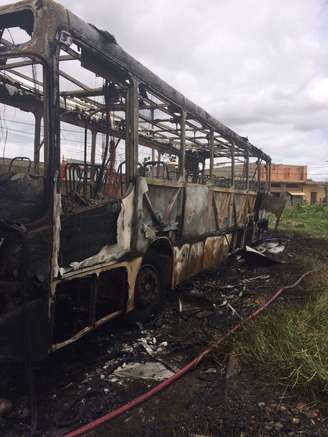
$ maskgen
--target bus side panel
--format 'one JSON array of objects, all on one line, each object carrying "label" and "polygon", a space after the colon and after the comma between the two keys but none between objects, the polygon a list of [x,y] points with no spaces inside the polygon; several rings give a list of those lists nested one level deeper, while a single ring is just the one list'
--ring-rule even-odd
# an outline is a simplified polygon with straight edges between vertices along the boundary
[{"label": "bus side panel", "polygon": [[235,220],[235,225],[237,226],[241,226],[245,224],[247,220],[248,209],[247,204],[247,194],[245,193],[241,194],[235,194],[234,197]]},{"label": "bus side panel", "polygon": [[180,247],[174,247],[174,251],[173,274],[173,288],[181,282],[187,279],[189,255],[190,248],[190,244],[184,244]]},{"label": "bus side panel", "polygon": [[[222,191],[212,190],[205,186],[187,185],[185,189],[185,197],[184,214],[182,235],[183,239],[189,239],[193,241],[190,244],[186,243],[182,246],[174,249],[174,286],[203,270],[209,270],[217,268],[226,257],[231,249],[231,242],[234,241],[241,244],[243,238],[233,238],[233,234],[241,233],[246,226],[250,218],[253,214],[255,196],[246,193],[235,193],[232,191]],[[204,236],[213,232],[222,232],[223,235],[207,237],[204,243]],[[224,231],[230,229],[229,233],[224,234]],[[235,227],[237,231],[231,231]],[[233,249],[237,249],[235,243]]]},{"label": "bus side panel", "polygon": [[228,255],[232,238],[232,234],[227,234],[219,236],[209,237],[205,241],[199,241],[191,244],[186,243],[179,247],[174,247],[173,278],[173,287],[177,286],[181,282],[204,270],[216,270]]},{"label": "bus side panel", "polygon": [[248,223],[252,223],[254,222],[255,214],[255,209],[256,195],[254,194],[250,194],[248,197]]},{"label": "bus side panel", "polygon": [[202,271],[203,269],[204,246],[204,242],[200,241],[195,243],[194,243],[190,246],[189,255],[189,259],[187,273],[187,277],[190,277]]},{"label": "bus side panel", "polygon": [[185,198],[184,211],[182,235],[182,239],[200,239],[200,237],[208,232],[208,211],[209,207],[208,200],[208,187],[201,185],[185,185]]},{"label": "bus side panel", "polygon": [[203,267],[204,270],[211,270],[216,269],[225,258],[228,254],[229,250],[229,246],[230,236],[219,236],[217,237],[211,237],[207,238],[205,244],[204,248]]},{"label": "bus side panel", "polygon": [[233,201],[234,197],[234,193],[230,192],[223,192],[213,191],[213,202],[212,200],[211,210],[214,217],[215,222],[215,226],[214,230],[218,231],[228,227],[232,225]]}]

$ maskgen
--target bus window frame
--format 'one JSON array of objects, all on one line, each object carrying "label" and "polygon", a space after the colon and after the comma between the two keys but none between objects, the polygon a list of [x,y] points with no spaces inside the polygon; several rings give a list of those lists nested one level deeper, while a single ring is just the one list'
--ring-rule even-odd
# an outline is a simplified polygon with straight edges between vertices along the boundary
[{"label": "bus window frame", "polygon": [[[38,53],[30,52],[25,52],[14,45],[12,49],[9,48],[5,51],[0,50],[0,60],[2,59],[6,60],[20,58],[25,58],[31,61],[31,65],[34,63],[39,64],[42,68],[42,95],[43,97],[41,114],[41,119],[43,119],[43,129],[44,167],[44,172],[43,176],[45,181],[45,189],[43,215],[47,213],[51,207],[52,202],[51,193],[53,190],[53,184],[55,169],[54,169],[51,144],[55,143],[51,139],[51,130],[50,125],[52,116],[51,115],[52,106],[51,92],[49,93],[51,89],[51,67],[46,59]],[[10,105],[10,103],[1,103],[4,105],[24,111],[21,106]],[[35,157],[35,144],[34,142],[33,151],[33,160]],[[35,124],[33,132],[33,141],[35,141]],[[36,117],[35,113],[32,111],[25,111],[32,114]],[[6,69],[0,69],[2,71],[6,71]]]}]

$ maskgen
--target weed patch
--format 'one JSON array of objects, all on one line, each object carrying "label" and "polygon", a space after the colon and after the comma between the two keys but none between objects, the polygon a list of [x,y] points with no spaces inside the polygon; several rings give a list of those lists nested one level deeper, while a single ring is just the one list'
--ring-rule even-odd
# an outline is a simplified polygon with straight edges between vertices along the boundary
[{"label": "weed patch", "polygon": [[300,230],[304,233],[313,237],[328,239],[328,206],[318,205],[296,205],[298,206],[287,208],[284,210],[280,224],[280,230],[285,231],[291,231]]},{"label": "weed patch", "polygon": [[286,387],[296,388],[308,393],[312,399],[326,402],[328,398],[328,290],[314,297],[302,307],[279,308],[273,312],[247,325],[235,338],[234,351],[239,354],[244,363],[256,365],[260,375],[265,379]]}]

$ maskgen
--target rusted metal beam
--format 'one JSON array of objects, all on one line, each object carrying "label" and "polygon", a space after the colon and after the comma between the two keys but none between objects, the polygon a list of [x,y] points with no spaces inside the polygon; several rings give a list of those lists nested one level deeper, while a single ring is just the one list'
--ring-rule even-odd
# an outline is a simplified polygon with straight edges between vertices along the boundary
[{"label": "rusted metal beam", "polygon": [[34,138],[34,170],[38,175],[39,173],[40,153],[41,133],[41,124],[42,116],[39,112],[35,112],[34,115],[35,119]]},{"label": "rusted metal beam", "polygon": [[138,99],[139,94],[137,81],[131,80],[128,88],[127,95],[127,106],[126,110],[127,120],[126,120],[128,128],[126,131],[126,156],[127,180],[131,182],[136,175],[138,156]]},{"label": "rusted metal beam", "polygon": [[[43,83],[42,82],[35,79],[24,74],[13,69],[9,69],[11,70],[6,70],[11,74],[15,75],[25,80],[33,83],[43,87]],[[23,84],[21,85],[25,86],[27,85]],[[33,89],[32,87],[31,89]]]},{"label": "rusted metal beam", "polygon": [[94,129],[91,130],[92,135],[91,140],[91,153],[90,160],[91,164],[95,164],[96,147],[97,131]]},{"label": "rusted metal beam", "polygon": [[[10,70],[15,68],[26,67],[24,66],[41,65],[39,63],[35,61],[31,59],[31,60],[20,61],[20,62],[9,63],[5,65],[1,66],[1,70]],[[69,55],[62,55],[64,56],[60,56],[59,60],[62,61],[66,61],[75,59],[73,56]]]},{"label": "rusted metal beam", "polygon": [[258,158],[257,163],[257,179],[258,189],[260,192],[261,184],[261,160],[262,159]]},{"label": "rusted metal beam", "polygon": [[73,97],[71,98],[78,97],[76,98],[88,97],[101,96],[104,94],[104,90],[101,86],[101,88],[97,88],[88,90],[87,91],[83,89],[84,90],[75,90],[65,91],[61,91],[60,94],[63,97]]},{"label": "rusted metal beam", "polygon": [[247,150],[245,161],[246,167],[246,175],[245,173],[246,181],[246,188],[248,191],[249,187],[249,154]]},{"label": "rusted metal beam", "polygon": [[213,175],[214,159],[214,131],[211,127],[209,139],[210,157],[210,168],[209,175],[211,180],[213,179]]},{"label": "rusted metal beam", "polygon": [[91,93],[92,89],[78,80],[72,77],[72,76],[65,72],[61,70],[60,69],[59,74],[67,80],[73,83],[84,90]]},{"label": "rusted metal beam", "polygon": [[[150,138],[146,136],[140,135],[139,136],[139,143],[144,146],[147,147],[156,149],[159,153],[168,153],[173,155],[180,156],[180,150],[179,150],[173,145],[168,140],[166,143],[162,143],[153,138]],[[159,157],[158,160],[160,160]]]},{"label": "rusted metal beam", "polygon": [[232,143],[231,152],[231,186],[234,187],[235,183],[235,156],[234,143]]},{"label": "rusted metal beam", "polygon": [[139,112],[139,118],[144,121],[157,127],[160,129],[163,129],[164,132],[168,132],[174,135],[178,138],[179,138],[179,134],[176,130],[172,129],[165,125],[163,125],[157,121],[150,118],[143,114],[140,114]]},{"label": "rusted metal beam", "polygon": [[181,179],[185,180],[185,159],[186,139],[185,131],[186,119],[186,112],[182,110],[181,114],[180,123],[180,147],[179,168],[179,175],[183,178]]}]

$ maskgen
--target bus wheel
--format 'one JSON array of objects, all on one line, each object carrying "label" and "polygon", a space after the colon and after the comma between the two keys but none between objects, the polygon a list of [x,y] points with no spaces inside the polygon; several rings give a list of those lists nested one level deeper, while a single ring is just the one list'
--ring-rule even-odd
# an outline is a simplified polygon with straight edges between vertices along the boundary
[{"label": "bus wheel", "polygon": [[129,321],[145,321],[158,311],[161,305],[163,294],[163,288],[158,270],[150,264],[146,264],[141,267],[136,280],[135,291],[135,309],[128,316]]}]

